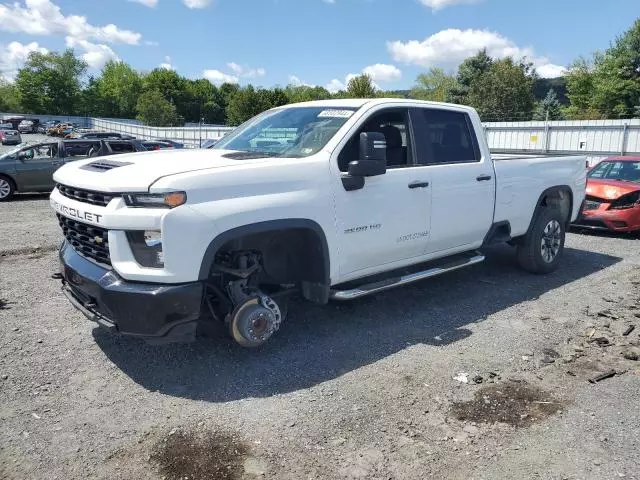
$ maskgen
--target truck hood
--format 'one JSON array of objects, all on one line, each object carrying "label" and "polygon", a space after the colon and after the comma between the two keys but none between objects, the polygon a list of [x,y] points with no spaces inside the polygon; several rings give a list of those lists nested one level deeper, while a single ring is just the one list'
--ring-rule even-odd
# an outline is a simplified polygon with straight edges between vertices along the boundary
[{"label": "truck hood", "polygon": [[226,150],[198,149],[191,150],[177,149],[97,157],[88,160],[76,161],[66,164],[54,173],[54,182],[89,190],[108,192],[125,192],[148,191],[149,187],[160,178],[176,174],[211,169],[244,165],[248,162],[262,163],[268,160],[263,157],[238,160],[224,156],[235,152]]},{"label": "truck hood", "polygon": [[632,192],[640,190],[640,184],[628,181],[612,180],[588,179],[586,189],[586,193],[587,195],[604,199],[613,200]]}]

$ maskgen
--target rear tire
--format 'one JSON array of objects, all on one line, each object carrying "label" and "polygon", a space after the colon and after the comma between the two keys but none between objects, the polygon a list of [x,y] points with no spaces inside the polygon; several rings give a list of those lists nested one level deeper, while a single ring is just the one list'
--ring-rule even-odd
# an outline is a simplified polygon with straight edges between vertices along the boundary
[{"label": "rear tire", "polygon": [[11,179],[7,177],[0,175],[0,202],[10,200],[13,196],[15,192],[15,185]]},{"label": "rear tire", "polygon": [[559,210],[542,207],[538,213],[531,230],[518,246],[517,253],[518,262],[523,269],[535,274],[547,274],[556,270],[560,262],[564,249],[566,230],[566,221]]}]

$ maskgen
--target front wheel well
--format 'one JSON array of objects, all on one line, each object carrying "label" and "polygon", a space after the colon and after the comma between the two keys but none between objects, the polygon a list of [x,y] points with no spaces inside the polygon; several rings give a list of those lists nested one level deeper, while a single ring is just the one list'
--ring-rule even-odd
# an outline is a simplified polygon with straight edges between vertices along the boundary
[{"label": "front wheel well", "polygon": [[299,287],[304,297],[320,304],[328,301],[330,283],[329,276],[329,255],[326,239],[320,227],[314,222],[302,221],[285,227],[278,224],[242,227],[220,236],[210,245],[201,269],[201,280],[209,279],[218,261],[235,252],[250,251],[259,252],[262,264],[258,282],[262,284],[277,285],[289,285],[294,284]]}]

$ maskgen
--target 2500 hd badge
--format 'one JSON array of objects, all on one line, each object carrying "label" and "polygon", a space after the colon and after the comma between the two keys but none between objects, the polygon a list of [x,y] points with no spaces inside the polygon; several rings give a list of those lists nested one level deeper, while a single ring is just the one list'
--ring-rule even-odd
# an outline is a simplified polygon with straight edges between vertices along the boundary
[{"label": "2500 hd badge", "polygon": [[102,215],[82,211],[75,208],[69,207],[52,200],[51,202],[56,211],[68,217],[75,218],[88,221],[88,222],[101,223]]}]

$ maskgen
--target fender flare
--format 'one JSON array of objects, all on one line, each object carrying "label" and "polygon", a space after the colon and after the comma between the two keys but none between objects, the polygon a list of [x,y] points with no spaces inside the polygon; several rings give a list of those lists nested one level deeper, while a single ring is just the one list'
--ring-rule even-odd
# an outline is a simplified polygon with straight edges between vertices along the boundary
[{"label": "fender flare", "polygon": [[199,273],[199,281],[207,280],[214,262],[215,256],[221,247],[230,241],[247,235],[270,232],[279,230],[302,229],[312,230],[317,236],[320,242],[322,250],[324,269],[324,282],[327,288],[330,286],[330,261],[328,245],[325,233],[320,225],[316,222],[312,220],[301,218],[294,218],[290,219],[281,219],[266,221],[240,226],[221,233],[210,242],[205,252],[201,265]]},{"label": "fender flare", "polygon": [[566,225],[568,226],[570,224],[573,213],[573,191],[569,185],[555,185],[557,186],[550,187],[544,190],[539,197],[536,204],[530,223],[525,236],[529,235],[538,216],[540,211],[543,207],[543,202],[544,198],[551,194],[558,192],[564,192],[568,193],[569,197],[569,212]]}]

